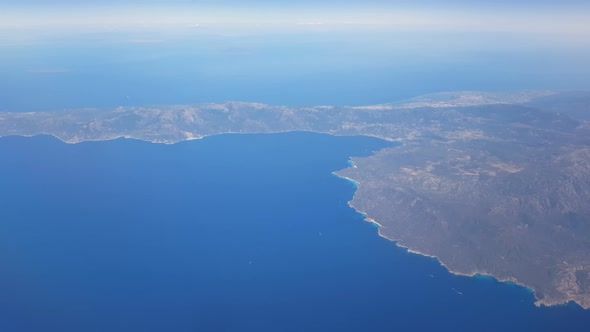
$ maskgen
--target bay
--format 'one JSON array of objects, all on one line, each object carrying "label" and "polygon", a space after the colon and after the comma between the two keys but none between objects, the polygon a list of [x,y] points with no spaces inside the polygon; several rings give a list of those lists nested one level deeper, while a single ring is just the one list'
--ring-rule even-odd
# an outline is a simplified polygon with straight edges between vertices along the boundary
[{"label": "bay", "polygon": [[222,135],[171,145],[121,139],[112,141],[65,144],[50,136],[0,138],[0,330],[5,331],[416,331],[428,330],[445,331],[471,330],[478,331],[578,331],[590,325],[590,313],[574,305],[537,309],[531,290],[485,278],[469,278],[449,274],[436,260],[411,254],[377,235],[377,229],[346,204],[354,195],[355,185],[330,173],[349,166],[350,156],[365,156],[392,143],[366,137],[336,137],[311,133],[289,133],[269,135]]}]

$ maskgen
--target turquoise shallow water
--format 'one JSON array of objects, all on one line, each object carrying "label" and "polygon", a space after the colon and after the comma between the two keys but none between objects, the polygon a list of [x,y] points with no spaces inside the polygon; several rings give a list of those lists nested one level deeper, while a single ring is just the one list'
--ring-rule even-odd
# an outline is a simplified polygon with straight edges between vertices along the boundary
[{"label": "turquoise shallow water", "polygon": [[590,325],[590,313],[574,305],[537,309],[530,290],[486,278],[468,278],[451,275],[433,259],[411,254],[377,235],[377,229],[347,205],[355,190],[354,184],[330,173],[348,166],[348,157],[366,155],[389,144],[372,138],[334,137],[308,133],[291,133],[274,135],[223,135],[172,145],[161,145],[131,140],[120,140],[69,145],[50,137],[6,137],[0,139],[0,277],[0,331],[403,331],[582,331]]}]

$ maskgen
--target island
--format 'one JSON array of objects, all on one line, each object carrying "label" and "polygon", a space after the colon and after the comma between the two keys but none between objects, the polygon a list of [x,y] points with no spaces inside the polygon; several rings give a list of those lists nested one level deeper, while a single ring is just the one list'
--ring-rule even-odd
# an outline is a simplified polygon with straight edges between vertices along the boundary
[{"label": "island", "polygon": [[464,275],[484,275],[526,286],[534,291],[538,305],[557,305],[572,301],[585,308],[590,308],[590,92],[522,91],[513,93],[479,92],[456,92],[432,94],[400,102],[368,106],[346,107],[329,106],[301,107],[273,106],[255,103],[230,102],[215,104],[65,110],[52,112],[0,113],[0,136],[16,135],[29,136],[44,134],[52,135],[68,143],[114,139],[124,137],[159,143],[173,143],[226,133],[275,133],[291,131],[308,131],[336,135],[367,135],[390,141],[399,141],[401,145],[377,151],[370,157],[352,158],[353,167],[337,171],[337,175],[355,181],[358,189],[350,205],[379,226],[379,234],[414,253],[435,257],[453,273]]}]

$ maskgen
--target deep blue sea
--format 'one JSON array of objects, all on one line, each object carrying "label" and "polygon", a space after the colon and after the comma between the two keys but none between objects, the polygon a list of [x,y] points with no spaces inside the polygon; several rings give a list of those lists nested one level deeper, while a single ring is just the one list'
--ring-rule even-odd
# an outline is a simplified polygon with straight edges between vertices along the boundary
[{"label": "deep blue sea", "polygon": [[155,331],[585,331],[590,325],[590,313],[572,305],[550,308],[535,308],[533,295],[529,290],[487,278],[470,278],[451,275],[433,259],[407,253],[393,243],[378,236],[376,228],[346,204],[354,195],[355,185],[330,173],[346,167],[349,156],[363,156],[391,144],[373,138],[339,137],[307,133],[292,133],[272,135],[224,135],[171,145],[162,145],[127,139],[69,145],[47,136],[0,138],[0,332]]}]

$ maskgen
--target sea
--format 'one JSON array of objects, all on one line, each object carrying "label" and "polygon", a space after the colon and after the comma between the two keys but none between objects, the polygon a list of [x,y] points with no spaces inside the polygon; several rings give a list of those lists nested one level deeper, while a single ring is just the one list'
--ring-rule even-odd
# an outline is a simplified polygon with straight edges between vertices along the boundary
[{"label": "sea", "polygon": [[[573,304],[548,308],[535,306],[533,293],[525,288],[483,277],[465,277],[449,274],[435,259],[412,254],[378,235],[378,229],[348,205],[356,190],[355,184],[331,173],[350,166],[349,157],[366,156],[393,143],[366,137],[338,137],[309,133],[286,133],[270,135],[222,135],[170,145],[125,139],[67,144],[50,136],[0,137],[0,332],[274,331],[586,331],[590,325],[590,313]],[[366,105],[384,103],[440,91],[589,88],[590,76],[586,57],[568,48],[538,45],[534,40],[515,40],[508,36],[421,36],[408,32],[362,35],[349,32],[317,32],[300,35],[259,35],[244,33],[210,33],[205,28],[189,36],[128,36],[122,33],[41,37],[29,39],[16,35],[0,41],[0,112],[50,112],[68,108],[102,108],[232,101],[260,102],[278,105]]]},{"label": "sea", "polygon": [[6,42],[0,32],[0,112],[24,112],[53,111],[72,108],[99,108],[236,101],[295,106],[345,105],[360,106],[393,102],[430,93],[453,91],[507,91],[541,89],[573,90],[590,89],[590,48],[577,45],[547,43],[537,38],[519,37],[510,34],[452,33],[424,34],[409,31],[360,33],[352,31],[322,30],[305,33],[280,34],[224,33],[197,29],[190,34],[154,36],[119,32],[82,35],[78,34],[56,37],[51,35],[27,38],[16,35]]},{"label": "sea", "polygon": [[582,331],[590,325],[590,313],[573,304],[555,307],[536,307],[531,290],[490,278],[457,276],[447,272],[435,259],[412,254],[379,236],[377,227],[348,205],[356,190],[355,184],[332,173],[349,166],[350,156],[365,156],[394,144],[370,137],[337,137],[312,133],[297,132],[279,134],[241,135],[227,134],[169,145],[126,139],[68,144],[49,136],[0,138],[0,316],[0,331],[110,331],[114,332],[145,331]]}]

